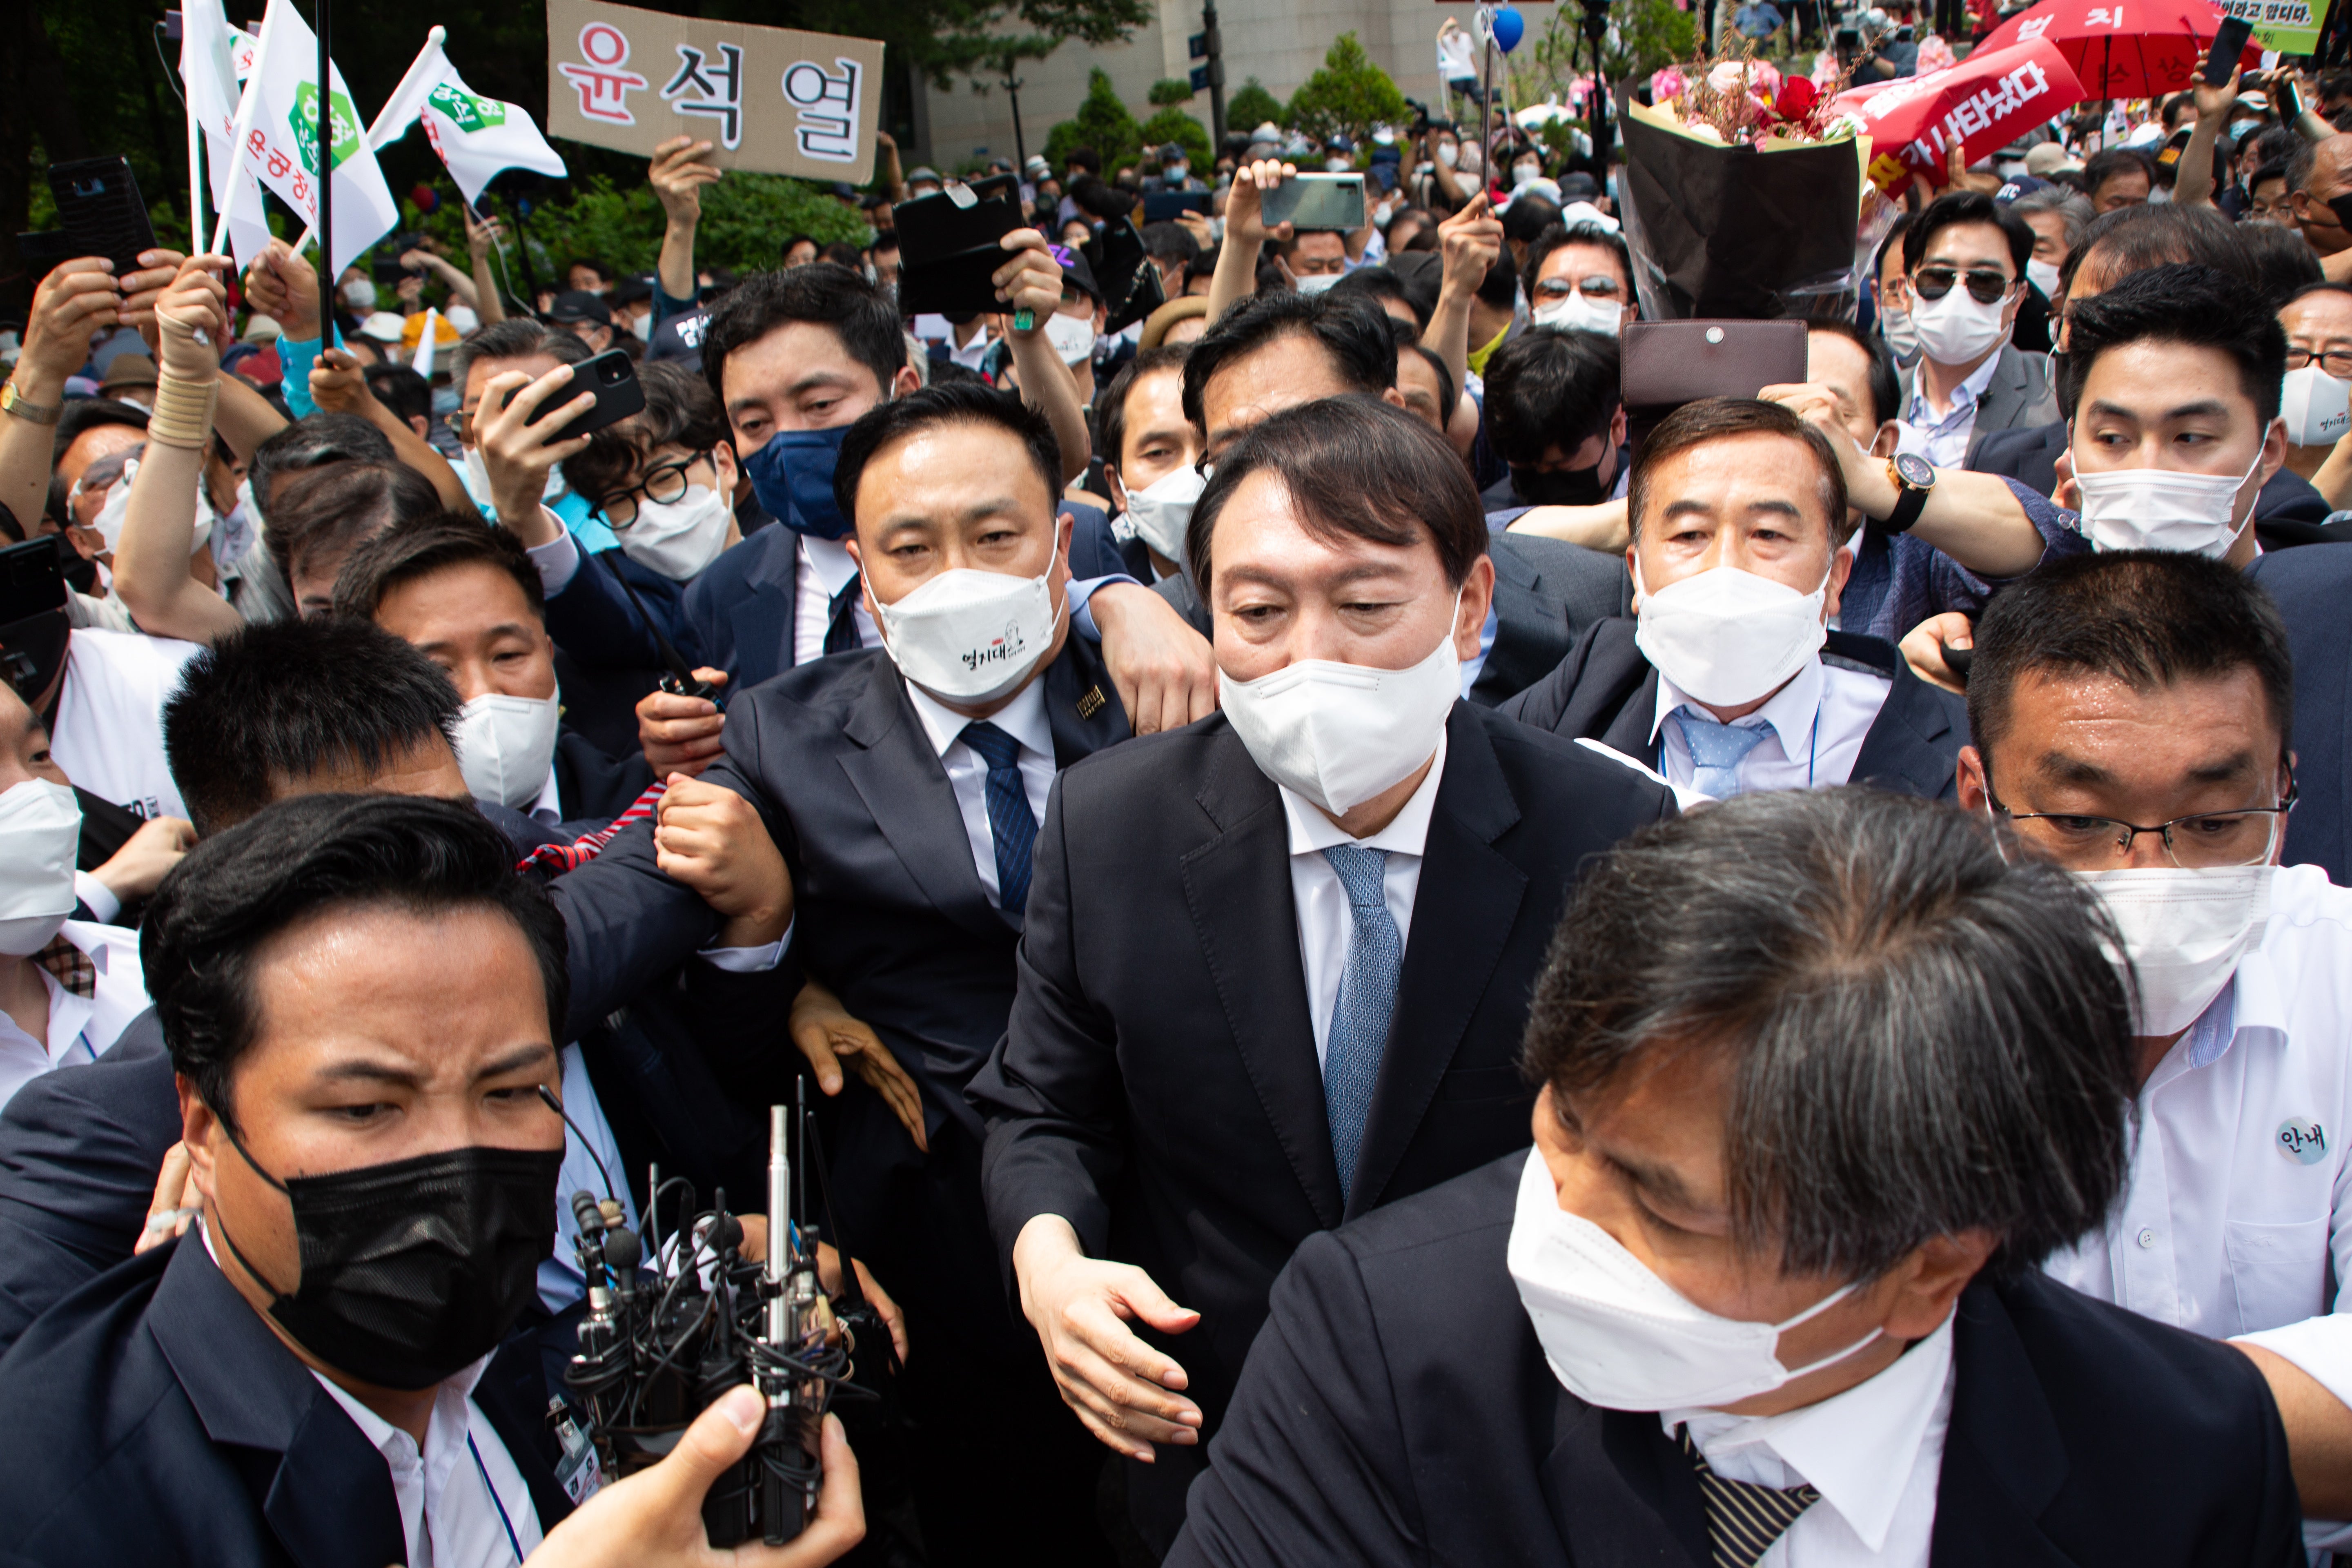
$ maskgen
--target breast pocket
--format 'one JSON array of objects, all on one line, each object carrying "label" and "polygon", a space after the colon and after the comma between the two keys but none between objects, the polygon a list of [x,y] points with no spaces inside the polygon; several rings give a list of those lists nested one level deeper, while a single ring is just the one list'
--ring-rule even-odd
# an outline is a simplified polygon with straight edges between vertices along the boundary
[{"label": "breast pocket", "polygon": [[2225,1242],[2238,1315],[2230,1333],[2252,1332],[2306,1319],[2326,1312],[2325,1286],[2329,1239],[2328,1220],[2325,1215],[2303,1221],[2275,1225],[2233,1221],[2227,1224]]}]

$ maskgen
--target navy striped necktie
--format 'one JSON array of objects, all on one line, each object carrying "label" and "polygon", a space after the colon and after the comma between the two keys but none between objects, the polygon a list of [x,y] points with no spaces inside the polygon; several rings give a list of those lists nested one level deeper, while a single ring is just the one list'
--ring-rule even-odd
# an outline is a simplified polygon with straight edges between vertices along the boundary
[{"label": "navy striped necktie", "polygon": [[1715,1568],[1750,1568],[1822,1494],[1809,1484],[1785,1489],[1728,1479],[1716,1475],[1685,1426],[1678,1430],[1683,1451],[1696,1468]]}]

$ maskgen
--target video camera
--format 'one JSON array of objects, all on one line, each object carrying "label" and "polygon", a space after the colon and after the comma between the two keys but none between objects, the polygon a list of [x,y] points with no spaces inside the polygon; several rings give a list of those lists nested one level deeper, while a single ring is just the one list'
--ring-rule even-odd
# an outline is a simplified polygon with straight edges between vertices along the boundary
[{"label": "video camera", "polygon": [[[743,1226],[717,1190],[710,1208],[691,1215],[695,1195],[683,1178],[652,1179],[645,1228],[656,1244],[650,1269],[617,1202],[575,1193],[576,1255],[588,1284],[588,1309],[564,1379],[606,1475],[625,1476],[658,1461],[697,1415],[735,1386],[751,1381],[769,1402],[765,1425],[750,1452],[712,1483],[702,1508],[709,1543],[727,1548],[754,1538],[780,1546],[801,1535],[822,1486],[821,1423],[835,1394],[874,1397],[851,1384],[855,1325],[889,1338],[850,1285],[855,1271],[844,1258],[845,1292],[854,1310],[838,1316],[816,1279],[817,1228],[796,1218],[805,1207],[806,1111],[772,1106],[767,1203],[770,1231],[764,1262],[742,1257]],[[684,1188],[679,1221],[664,1239],[658,1218],[667,1192]],[[801,1190],[793,1191],[794,1118],[799,1125]]]}]

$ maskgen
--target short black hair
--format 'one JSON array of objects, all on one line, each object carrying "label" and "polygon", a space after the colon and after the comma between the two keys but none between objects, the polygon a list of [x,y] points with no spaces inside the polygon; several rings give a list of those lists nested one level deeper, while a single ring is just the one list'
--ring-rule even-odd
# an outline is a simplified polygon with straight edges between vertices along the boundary
[{"label": "short black hair", "polygon": [[2087,225],[2062,269],[2062,288],[2069,294],[2071,321],[2074,280],[2082,268],[2095,264],[2108,289],[2132,274],[2169,264],[2196,263],[2252,284],[2257,281],[2237,237],[2238,226],[2209,206],[2189,207],[2168,203],[2134,205],[2098,216]]},{"label": "short black hair", "polygon": [[1627,295],[1621,303],[1633,303],[1634,272],[1629,247],[1622,233],[1586,218],[1571,226],[1557,223],[1546,226],[1529,246],[1526,264],[1520,274],[1520,283],[1531,300],[1544,263],[1552,253],[1570,244],[1607,248],[1616,257]]},{"label": "short black hair", "polygon": [[364,620],[329,616],[248,624],[192,657],[162,713],[168,767],[200,837],[208,837],[262,809],[292,782],[350,764],[376,771],[438,735],[454,749],[463,701],[446,672],[404,641]]},{"label": "short black hair", "polygon": [[1543,461],[1549,447],[1570,454],[1591,437],[1605,433],[1620,405],[1620,348],[1617,339],[1596,331],[1546,330],[1528,331],[1505,342],[1489,359],[1485,374],[1485,412],[1490,444],[1507,465],[1531,465]]},{"label": "short black hair", "polygon": [[1988,224],[2001,232],[2007,243],[2012,264],[2012,277],[2022,278],[2036,238],[2030,226],[1989,194],[1972,191],[1949,192],[1931,202],[1906,229],[1903,238],[1906,272],[1916,272],[1937,234],[1948,227],[1967,224]]},{"label": "short black hair", "polygon": [[296,474],[276,498],[265,536],[266,548],[290,586],[305,561],[319,552],[340,552],[396,521],[438,511],[444,504],[431,484],[416,470],[396,461],[367,462],[331,463]]},{"label": "short black hair", "polygon": [[1200,254],[1202,247],[1192,233],[1175,222],[1163,220],[1145,224],[1139,232],[1147,254],[1156,260],[1188,262]]},{"label": "short black hair", "polygon": [[1636,448],[1628,480],[1628,520],[1630,534],[1638,539],[1656,468],[1673,457],[1709,442],[1759,434],[1780,437],[1806,447],[1821,471],[1820,490],[1832,542],[1840,544],[1852,536],[1847,489],[1836,452],[1811,423],[1781,405],[1757,399],[1707,398],[1681,405],[1658,424]]},{"label": "short black hair", "polygon": [[562,1031],[569,995],[565,924],[539,881],[517,875],[506,837],[468,805],[397,795],[316,795],[286,800],[217,835],[206,835],[159,886],[142,926],[141,956],[148,989],[174,1068],[233,1132],[237,1129],[229,1080],[263,1026],[257,992],[262,953],[277,934],[327,909],[388,908],[436,918],[459,910],[486,909],[511,921],[530,949],[541,981],[551,1043]]},{"label": "short black hair", "polygon": [[1560,226],[1562,209],[1559,205],[1538,194],[1523,194],[1514,198],[1501,217],[1506,241],[1533,246],[1549,228]]},{"label": "short black hair", "polygon": [[585,342],[571,331],[529,316],[513,316],[480,327],[465,337],[452,351],[448,368],[453,386],[462,395],[473,364],[481,361],[503,361],[546,355],[565,365],[584,362],[593,353]]},{"label": "short black hair", "polygon": [[1420,328],[1425,330],[1433,309],[1433,301],[1418,299],[1401,275],[1386,266],[1365,266],[1344,275],[1326,293],[1331,295],[1363,299],[1391,317],[1394,313],[1385,310],[1385,302],[1392,300],[1405,305]]},{"label": "short black hair", "polygon": [[102,397],[68,399],[55,431],[52,445],[52,466],[62,460],[67,449],[81,436],[93,429],[117,425],[143,432],[148,428],[149,413],[133,405]]},{"label": "short black hair", "polygon": [[1096,400],[1094,409],[1098,426],[1099,454],[1104,464],[1121,467],[1128,396],[1138,381],[1150,374],[1183,370],[1192,344],[1161,344],[1137,353],[1118,373]]},{"label": "short black hair", "polygon": [[859,272],[834,262],[821,261],[791,269],[759,273],[744,280],[710,310],[701,344],[706,382],[724,403],[724,369],[729,356],[787,324],[802,321],[822,325],[836,334],[849,356],[870,370],[886,397],[898,371],[907,364],[906,341],[897,306],[877,285],[868,282]]},{"label": "short black hair", "polygon": [[2117,175],[2137,172],[2147,178],[2152,193],[2156,183],[2155,164],[2147,155],[2133,148],[2117,147],[2102,151],[2086,161],[2083,172],[2088,194],[2095,198],[2104,184]]},{"label": "short black hair", "polygon": [[573,492],[600,506],[625,487],[646,455],[661,447],[677,445],[699,454],[731,440],[732,433],[718,397],[704,378],[678,361],[654,361],[637,367],[637,378],[646,402],[643,412],[590,435],[587,447],[562,464],[566,484]]},{"label": "short black hair", "polygon": [[336,615],[373,620],[386,595],[404,584],[455,565],[479,563],[509,574],[516,583],[533,614],[544,621],[544,584],[525,547],[510,530],[488,523],[478,512],[443,510],[397,521],[356,546],[343,563],[335,584],[333,607]]},{"label": "short black hair", "polygon": [[884,446],[929,427],[972,423],[998,427],[1021,441],[1052,502],[1057,503],[1064,485],[1061,454],[1051,424],[1043,413],[1028,406],[1014,394],[975,382],[954,382],[927,387],[877,405],[854,423],[844,438],[835,464],[834,495],[842,515],[856,523],[856,495],[864,468]]},{"label": "short black hair", "polygon": [[404,423],[413,418],[423,418],[429,423],[432,416],[432,389],[427,380],[411,366],[386,363],[369,366],[362,374],[366,385],[376,400]]},{"label": "short black hair", "polygon": [[1072,165],[1089,173],[1098,174],[1102,167],[1102,158],[1092,147],[1079,146],[1071,149],[1062,161],[1065,171]]},{"label": "short black hair", "polygon": [[573,268],[585,268],[593,271],[604,282],[610,283],[616,275],[613,268],[605,262],[584,257],[576,257],[565,264],[566,275]]},{"label": "short black hair", "polygon": [[1792,1274],[1871,1279],[1932,1238],[1983,1229],[1999,1238],[1989,1271],[2013,1278],[2103,1224],[2125,1184],[2134,1079],[2126,991],[2102,942],[2122,945],[2095,894],[2061,869],[2035,859],[2005,860],[1987,826],[1948,806],[1861,785],[1748,794],[1646,827],[1587,867],[1572,891],[1530,1006],[1522,1064],[1562,1114],[1585,1096],[1609,1096],[1643,1061],[1685,1051],[1727,1067],[1721,1146],[1734,1247]]},{"label": "short black hair", "polygon": [[1856,345],[1871,362],[1866,385],[1873,403],[1871,416],[1874,425],[1900,417],[1900,378],[1892,356],[1882,338],[1841,317],[1809,318],[1806,322],[1807,330],[1839,336]]},{"label": "short black hair", "polygon": [[1509,248],[1506,245],[1475,288],[1476,297],[1490,307],[1506,310],[1515,308],[1519,289],[1519,274]]},{"label": "short black hair", "polygon": [[1285,292],[1252,294],[1234,304],[1193,344],[1186,363],[1182,407],[1189,421],[1205,431],[1202,393],[1207,384],[1223,368],[1281,337],[1297,334],[1313,338],[1325,349],[1341,383],[1348,390],[1376,395],[1394,384],[1395,356],[1385,313],[1363,298]]},{"label": "short black hair", "polygon": [[2290,193],[2309,190],[2311,178],[2316,168],[2316,143],[2298,135],[2286,159],[2288,187]]},{"label": "short black hair", "polygon": [[1419,335],[1408,323],[1391,318],[1401,365],[1406,353],[1416,353],[1431,368],[1438,380],[1441,417],[1449,423],[1459,400],[1459,390],[1443,356],[1422,342]]},{"label": "short black hair", "polygon": [[1488,533],[1480,496],[1458,454],[1422,419],[1377,397],[1356,395],[1317,400],[1278,412],[1249,428],[1223,455],[1191,518],[1185,543],[1189,568],[1204,598],[1212,583],[1213,542],[1216,521],[1234,490],[1252,475],[1265,471],[1283,486],[1305,531],[1319,539],[1363,538],[1391,546],[1410,546],[1427,535],[1450,585],[1459,587],[1487,546]]},{"label": "short black hair", "polygon": [[2153,341],[2221,351],[2237,364],[2242,390],[2265,426],[2279,414],[2287,342],[2273,308],[2236,279],[2207,267],[2170,264],[2135,272],[2100,294],[2070,306],[2067,364],[2060,398],[2065,416],[2074,419],[2084,384],[2101,353],[2135,342]]},{"label": "short black hair", "polygon": [[2291,745],[2294,701],[2293,663],[2287,634],[2269,595],[2237,568],[2194,552],[2139,550],[2063,556],[2048,562],[1996,595],[1978,623],[1967,694],[1972,742],[1988,758],[2007,731],[2019,682],[2030,672],[2113,678],[2143,693],[2185,679],[2215,680],[2243,668],[2254,670],[2285,750]]},{"label": "short black hair", "polygon": [[389,437],[361,416],[338,412],[316,411],[277,430],[258,444],[247,467],[255,504],[273,528],[278,525],[268,517],[275,480],[279,475],[349,461],[385,464],[396,461]]},{"label": "short black hair", "polygon": [[2240,226],[2237,240],[2247,264],[2258,279],[2257,289],[2265,306],[2274,311],[2318,289],[2352,293],[2352,287],[2326,281],[2320,259],[2297,229],[2269,223],[2246,223]]}]

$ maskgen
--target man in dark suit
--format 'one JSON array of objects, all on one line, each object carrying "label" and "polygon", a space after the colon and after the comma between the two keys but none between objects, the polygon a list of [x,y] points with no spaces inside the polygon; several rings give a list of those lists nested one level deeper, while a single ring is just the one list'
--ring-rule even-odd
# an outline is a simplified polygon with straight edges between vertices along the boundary
[{"label": "man in dark suit", "polygon": [[2129,1007],[2101,946],[2107,925],[2090,889],[2041,860],[2006,861],[1981,827],[1956,813],[1872,790],[1748,796],[1680,819],[1617,849],[1580,882],[1536,994],[1528,1036],[1535,1147],[1305,1244],[1280,1281],[1170,1564],[1407,1564],[1430,1561],[1750,1565],[1783,1541],[1782,1559],[1990,1568],[2021,1563],[2301,1563],[2300,1510],[2277,1405],[2248,1355],[2074,1293],[2038,1271],[2042,1257],[2101,1225],[2125,1178],[2132,1080]]},{"label": "man in dark suit", "polygon": [[[561,1081],[551,1026],[565,1012],[564,932],[542,891],[513,875],[506,839],[467,806],[408,797],[320,795],[291,802],[203,844],[153,900],[144,938],[148,979],[181,1088],[182,1131],[205,1210],[198,1230],[93,1283],[40,1320],[0,1366],[0,1390],[19,1416],[0,1437],[0,1503],[10,1521],[9,1555],[26,1563],[281,1560],[358,1563],[527,1554],[568,1510],[533,1342],[501,1345],[532,1300],[532,1270],[552,1244],[564,1127],[533,1092]],[[456,1444],[474,1462],[415,1467]]]},{"label": "man in dark suit", "polygon": [[1716,799],[1748,790],[1870,783],[1929,798],[1949,798],[1956,786],[1955,759],[1967,736],[1965,704],[1913,675],[1891,642],[1827,629],[1853,558],[1847,550],[1855,530],[1836,455],[1811,424],[1781,405],[1752,400],[1708,400],[1676,410],[1645,441],[1632,477],[1628,560],[1637,584],[1636,618],[1601,621],[1549,675],[1504,705],[1506,714],[1562,735],[1593,740],[1658,770],[1677,787]]},{"label": "man in dark suit", "polygon": [[1673,809],[1667,793],[1630,767],[1460,701],[1459,663],[1475,652],[1493,581],[1476,491],[1444,440],[1393,405],[1351,396],[1286,408],[1227,444],[1191,524],[1187,553],[1214,607],[1223,710],[1171,737],[1118,748],[1065,774],[1042,833],[1008,1035],[970,1092],[989,1121],[985,1181],[991,1223],[1069,1404],[1129,1465],[1129,1507],[1147,1542],[1171,1538],[1202,1435],[1213,1430],[1277,1270],[1304,1237],[1483,1163],[1524,1140],[1527,1091],[1513,1064],[1528,993],[1562,895],[1584,858]]}]

